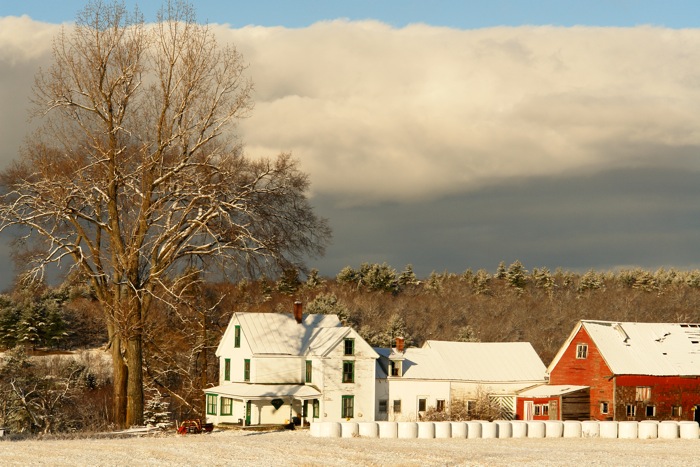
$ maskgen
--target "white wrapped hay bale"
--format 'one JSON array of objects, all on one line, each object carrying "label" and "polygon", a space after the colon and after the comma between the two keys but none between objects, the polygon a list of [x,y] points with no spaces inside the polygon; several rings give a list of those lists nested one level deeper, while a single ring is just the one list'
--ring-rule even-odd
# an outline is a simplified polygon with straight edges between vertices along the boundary
[{"label": "white wrapped hay bale", "polygon": [[378,426],[376,422],[359,422],[359,436],[369,438],[378,438],[379,434],[379,430]]},{"label": "white wrapped hay bale", "polygon": [[545,426],[545,437],[550,438],[561,438],[563,435],[563,422],[558,420],[548,420],[544,422]]},{"label": "white wrapped hay bale", "polygon": [[546,430],[545,423],[542,421],[527,421],[527,438],[544,438]]},{"label": "white wrapped hay bale", "polygon": [[618,438],[623,439],[638,439],[638,421],[620,421],[618,424]]},{"label": "white wrapped hay bale", "polygon": [[342,431],[340,422],[323,422],[323,426],[321,430],[322,432],[322,437],[333,438],[340,438]]},{"label": "white wrapped hay bale", "polygon": [[467,439],[478,439],[482,437],[482,425],[480,421],[466,421],[467,429]]},{"label": "white wrapped hay bale", "polygon": [[563,421],[563,438],[578,438],[582,437],[582,425],[580,421],[571,420]]},{"label": "white wrapped hay bale", "polygon": [[310,435],[313,437],[321,437],[322,422],[312,422],[310,425]]},{"label": "white wrapped hay bale", "polygon": [[512,433],[512,438],[527,438],[527,423],[524,421],[511,421]]},{"label": "white wrapped hay bale", "polygon": [[494,422],[498,426],[497,435],[498,438],[512,438],[512,425],[510,421],[504,420],[498,420]]},{"label": "white wrapped hay bale", "polygon": [[618,438],[618,421],[599,421],[599,436],[602,438]]},{"label": "white wrapped hay bale", "polygon": [[451,422],[451,437],[456,438],[465,439],[467,436],[467,424],[464,422]]},{"label": "white wrapped hay bale", "polygon": [[582,427],[582,437],[589,438],[596,438],[600,436],[600,426],[598,421],[593,420],[581,421]]},{"label": "white wrapped hay bale", "polygon": [[680,438],[685,439],[698,439],[700,436],[700,427],[697,422],[693,421],[680,421],[679,426]]},{"label": "white wrapped hay bale", "polygon": [[397,422],[382,421],[377,423],[379,430],[379,438],[397,438]]},{"label": "white wrapped hay bale", "polygon": [[493,422],[483,421],[485,422],[481,422],[481,429],[482,427],[481,438],[486,439],[497,438],[498,434],[498,425]]},{"label": "white wrapped hay bale", "polygon": [[341,422],[341,437],[346,438],[351,438],[359,436],[359,426],[357,422]]},{"label": "white wrapped hay bale", "polygon": [[654,439],[658,438],[658,427],[659,423],[657,421],[647,420],[639,423],[638,430],[638,439]]},{"label": "white wrapped hay bale", "polygon": [[397,432],[398,434],[398,438],[407,439],[414,439],[418,437],[418,424],[415,422],[398,422]]},{"label": "white wrapped hay bale", "polygon": [[451,433],[451,423],[448,421],[444,421],[440,422],[434,422],[435,432],[435,438],[451,438],[452,434]]},{"label": "white wrapped hay bale", "polygon": [[675,439],[679,438],[679,424],[674,421],[662,421],[658,427],[658,438],[663,439]]},{"label": "white wrapped hay bale", "polygon": [[418,438],[423,438],[428,439],[435,438],[435,424],[432,422],[418,422]]}]

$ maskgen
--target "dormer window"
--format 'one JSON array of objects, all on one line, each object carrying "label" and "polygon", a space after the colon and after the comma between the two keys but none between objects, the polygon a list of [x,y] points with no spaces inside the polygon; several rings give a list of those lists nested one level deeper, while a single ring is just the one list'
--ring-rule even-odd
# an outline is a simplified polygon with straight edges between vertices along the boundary
[{"label": "dormer window", "polygon": [[344,354],[345,356],[349,356],[354,355],[354,339],[350,338],[348,338],[344,340]]},{"label": "dormer window", "polygon": [[390,376],[397,377],[403,376],[402,375],[402,363],[399,359],[399,361],[395,361],[391,360],[389,365],[390,367]]},{"label": "dormer window", "polygon": [[576,350],[576,358],[579,359],[587,359],[587,351],[588,347],[587,344],[578,344]]}]

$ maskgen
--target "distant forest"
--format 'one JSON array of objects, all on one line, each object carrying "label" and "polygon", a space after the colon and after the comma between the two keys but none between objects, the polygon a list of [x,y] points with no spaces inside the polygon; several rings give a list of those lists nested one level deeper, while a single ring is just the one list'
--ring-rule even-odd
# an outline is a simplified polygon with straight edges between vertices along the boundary
[{"label": "distant forest", "polygon": [[[399,271],[386,264],[363,264],[356,268],[346,267],[333,278],[320,277],[315,269],[303,277],[291,270],[276,279],[268,278],[232,283],[200,282],[197,287],[182,294],[179,309],[155,305],[146,318],[145,359],[147,391],[151,398],[167,397],[173,418],[180,420],[201,414],[201,389],[218,383],[218,364],[214,352],[233,312],[291,312],[294,300],[303,301],[305,313],[335,313],[374,346],[390,346],[396,337],[404,337],[409,345],[420,346],[428,339],[491,342],[526,341],[531,343],[547,366],[578,320],[590,319],[649,322],[700,322],[700,271],[628,269],[611,272],[588,271],[584,274],[541,268],[528,269],[518,261],[508,265],[500,263],[494,272],[467,270],[463,273],[435,272],[425,278],[417,278],[410,265]],[[6,350],[18,347],[30,355],[88,348],[105,347],[108,343],[102,314],[90,289],[78,275],[58,287],[16,285],[11,293],[0,296],[0,347]],[[109,373],[98,375],[84,367],[82,389],[109,386]],[[104,400],[104,425],[109,423],[108,402]],[[95,419],[83,422],[94,427]]]}]

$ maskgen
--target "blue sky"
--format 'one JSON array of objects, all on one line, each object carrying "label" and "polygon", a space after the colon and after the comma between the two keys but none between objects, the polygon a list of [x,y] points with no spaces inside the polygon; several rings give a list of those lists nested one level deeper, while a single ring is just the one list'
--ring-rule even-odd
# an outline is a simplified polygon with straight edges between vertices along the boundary
[{"label": "blue sky", "polygon": [[[696,27],[700,18],[700,2],[689,0],[495,0],[490,1],[428,0],[329,0],[269,0],[247,1],[198,0],[193,2],[201,20],[207,20],[212,23],[227,23],[234,27],[250,25],[270,26],[305,27],[317,21],[341,18],[353,20],[376,19],[398,27],[411,23],[419,23],[465,29],[499,26],[542,25],[569,26],[581,25],[596,26],[634,26],[647,24],[676,28]],[[54,0],[1,0],[0,5],[0,16],[27,14],[37,20],[56,23],[74,20],[75,14],[86,2],[82,0],[62,0],[59,7]],[[136,2],[129,0],[126,5],[138,4],[148,19],[152,19],[160,3],[152,0]]]},{"label": "blue sky", "polygon": [[[333,277],[345,266],[385,262],[399,270],[409,263],[422,278],[434,271],[495,270],[499,262],[521,261],[527,268],[609,271],[627,267],[700,269],[700,47],[700,1],[566,1],[201,1],[193,2],[199,19],[222,25],[213,28],[220,42],[233,42],[249,64],[249,74],[255,85],[255,111],[238,129],[250,156],[291,152],[310,176],[312,203],[334,230],[334,239],[323,258],[308,261],[324,275]],[[58,31],[57,23],[72,21],[84,1],[0,1],[0,166],[17,157],[28,128],[26,114],[34,73],[51,63],[51,39]],[[10,283],[9,242],[0,237],[0,289]],[[147,20],[153,18],[160,2],[139,2]]]}]

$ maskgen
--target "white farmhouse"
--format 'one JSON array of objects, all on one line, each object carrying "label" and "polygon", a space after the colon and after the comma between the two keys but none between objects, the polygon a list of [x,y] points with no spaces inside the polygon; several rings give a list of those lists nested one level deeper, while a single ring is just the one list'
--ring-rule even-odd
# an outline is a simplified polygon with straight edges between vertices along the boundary
[{"label": "white farmhouse", "polygon": [[276,424],[295,422],[355,420],[353,421],[373,421],[375,412],[375,373],[377,354],[352,328],[342,326],[336,315],[311,314],[303,316],[300,302],[294,304],[294,313],[234,313],[216,351],[219,362],[219,385],[205,390],[207,422],[215,423]]},{"label": "white farmhouse", "polygon": [[453,342],[429,340],[420,348],[404,348],[403,339],[398,338],[393,349],[375,349],[380,355],[377,365],[376,420],[419,420],[430,407],[438,411],[446,410],[453,401],[464,401],[468,407],[483,393],[501,405],[503,418],[514,418],[516,393],[523,389],[545,383],[546,368],[532,346],[525,342],[493,343]]}]

